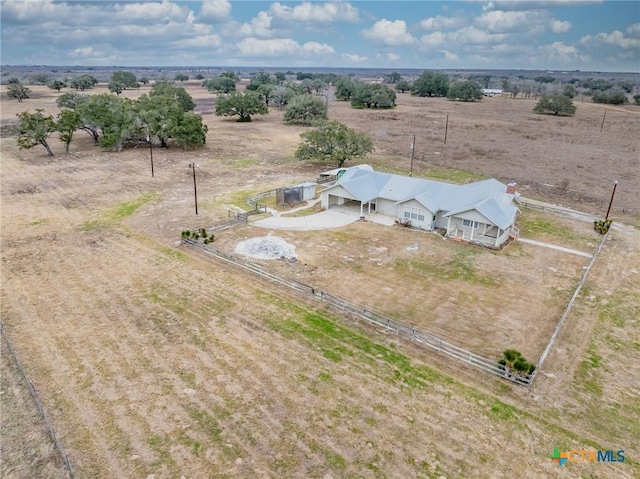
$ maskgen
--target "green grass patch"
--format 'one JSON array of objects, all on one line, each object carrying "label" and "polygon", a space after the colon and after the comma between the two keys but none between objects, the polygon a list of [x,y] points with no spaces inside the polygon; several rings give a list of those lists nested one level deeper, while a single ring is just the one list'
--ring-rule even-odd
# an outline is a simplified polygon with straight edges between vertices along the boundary
[{"label": "green grass patch", "polygon": [[183,382],[189,387],[193,389],[195,389],[197,385],[196,382],[196,376],[194,372],[190,371],[185,371],[183,370],[179,372],[179,375]]},{"label": "green grass patch", "polygon": [[517,421],[516,412],[516,408],[500,401],[496,401],[494,405],[489,409],[491,416],[501,420],[508,421]]},{"label": "green grass patch", "polygon": [[[489,177],[464,170],[445,167],[422,167],[418,169],[414,169],[413,177],[421,177],[430,179],[462,184],[486,179]],[[388,173],[403,175],[408,175],[410,171],[406,168],[402,168],[392,167],[387,164],[378,164],[374,162],[372,165],[376,171],[380,171]]]},{"label": "green grass patch", "polygon": [[157,456],[159,458],[152,464],[157,465],[174,466],[175,462],[171,454],[170,449],[172,443],[171,438],[167,435],[153,435],[148,441],[149,446],[150,446]]},{"label": "green grass patch", "polygon": [[[565,241],[575,241],[582,240],[568,227],[561,223],[560,219],[543,215],[542,213],[526,211],[518,218],[518,223],[520,230],[522,236],[533,238],[547,235]],[[593,238],[582,238],[592,242]]]},{"label": "green grass patch", "polygon": [[221,436],[222,430],[215,418],[205,411],[197,408],[196,406],[191,406],[189,409],[189,415],[197,424],[202,431],[214,444],[221,445],[223,441]]},{"label": "green grass patch", "polygon": [[640,293],[624,291],[618,291],[609,298],[608,302],[601,311],[600,316],[600,320],[611,321],[616,327],[625,327],[626,321],[630,319],[634,320],[640,317]]},{"label": "green grass patch", "polygon": [[181,252],[171,248],[162,247],[158,249],[162,254],[172,259],[174,259],[182,262],[186,262],[188,258],[185,254]]},{"label": "green grass patch", "polygon": [[242,209],[244,211],[246,211],[250,208],[246,201],[248,198],[259,193],[259,191],[255,190],[241,190],[233,193],[229,199],[228,203],[232,205]]},{"label": "green grass patch", "polygon": [[48,220],[47,218],[40,218],[42,219],[35,220],[33,221],[28,223],[28,226],[37,226],[45,224],[49,221]]},{"label": "green grass patch", "polygon": [[283,213],[282,217],[283,216],[288,217],[302,217],[312,215],[321,212],[322,210],[321,205],[317,204],[312,207],[310,207],[296,211],[292,213]]},{"label": "green grass patch", "polygon": [[386,347],[376,343],[348,328],[338,324],[333,320],[319,314],[301,310],[299,316],[295,319],[283,318],[279,315],[265,320],[272,329],[289,339],[303,339],[316,348],[320,349],[325,357],[334,362],[339,362],[346,356],[352,357],[356,356],[364,360],[368,357],[368,362],[379,361],[385,362],[392,367],[390,376],[391,382],[404,384],[410,388],[417,387],[424,387],[436,380],[450,382],[430,368],[413,366],[409,358]]},{"label": "green grass patch", "polygon": [[109,219],[115,221],[131,216],[143,205],[152,201],[159,199],[159,195],[155,193],[146,193],[129,202],[124,202],[116,206],[110,214]]},{"label": "green grass patch", "polygon": [[245,158],[243,159],[239,159],[233,160],[229,165],[235,168],[247,168],[257,163],[257,160],[249,158]]},{"label": "green grass patch", "polygon": [[601,368],[601,363],[602,357],[597,354],[594,342],[591,343],[587,351],[586,358],[581,362],[576,375],[578,380],[584,391],[588,392],[598,397],[602,395],[602,387],[597,369]]},{"label": "green grass patch", "polygon": [[132,216],[139,208],[148,203],[160,199],[160,195],[156,193],[145,193],[132,200],[132,201],[120,203],[114,207],[108,209],[100,214],[100,218],[92,221],[85,222],[82,228],[84,230],[88,230],[107,226],[125,218]]},{"label": "green grass patch", "polygon": [[465,282],[493,287],[499,285],[499,281],[495,276],[485,273],[478,273],[474,264],[479,251],[471,247],[463,249],[462,244],[452,259],[443,263],[431,262],[420,262],[403,259],[397,260],[394,266],[398,271],[413,271],[433,279],[448,281],[460,280]]},{"label": "green grass patch", "polygon": [[429,168],[429,169],[421,171],[421,174],[430,179],[432,179],[444,181],[461,184],[487,179],[486,176],[463,170],[448,168]]}]

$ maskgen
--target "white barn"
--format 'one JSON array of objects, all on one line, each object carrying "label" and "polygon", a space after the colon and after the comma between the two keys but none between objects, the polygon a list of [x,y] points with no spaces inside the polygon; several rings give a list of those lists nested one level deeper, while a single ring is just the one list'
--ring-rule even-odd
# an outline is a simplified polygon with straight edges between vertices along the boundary
[{"label": "white barn", "polygon": [[497,248],[506,242],[510,236],[517,236],[518,232],[515,223],[519,202],[519,195],[515,190],[515,184],[505,185],[495,179],[491,179],[463,185],[457,185],[435,181],[379,172],[363,168],[347,168],[334,185],[321,192],[321,200],[324,210],[336,205],[352,203],[360,208],[360,216],[365,216],[373,212],[394,217],[400,222],[410,222],[411,226],[427,230],[442,228],[446,230],[446,236]]}]

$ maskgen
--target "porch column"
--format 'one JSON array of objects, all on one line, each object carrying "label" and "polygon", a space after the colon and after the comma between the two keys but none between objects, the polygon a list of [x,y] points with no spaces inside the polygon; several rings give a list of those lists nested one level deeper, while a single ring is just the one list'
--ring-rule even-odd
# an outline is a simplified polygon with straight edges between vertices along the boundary
[{"label": "porch column", "polygon": [[360,217],[364,216],[363,215],[363,203],[361,200],[360,209]]},{"label": "porch column", "polygon": [[500,231],[501,233],[501,228],[498,227],[498,235],[496,236],[495,245],[493,245],[497,248],[499,246],[499,242],[501,237]]},{"label": "porch column", "polygon": [[371,212],[371,203],[369,200],[368,205],[368,213],[370,216]]},{"label": "porch column", "polygon": [[474,228],[475,221],[471,221],[471,232],[470,241],[473,241],[473,238],[475,227]]},{"label": "porch column", "polygon": [[449,215],[447,223],[447,237],[450,233],[450,226],[451,218]]}]

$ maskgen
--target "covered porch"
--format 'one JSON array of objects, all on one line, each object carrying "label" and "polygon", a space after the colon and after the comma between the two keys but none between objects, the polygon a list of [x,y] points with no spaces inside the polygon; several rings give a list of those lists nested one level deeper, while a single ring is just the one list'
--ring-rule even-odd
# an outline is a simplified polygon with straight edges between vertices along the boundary
[{"label": "covered porch", "polygon": [[498,248],[509,239],[512,235],[517,236],[513,226],[503,229],[496,225],[490,223],[453,216],[449,216],[447,224],[446,233],[446,237],[458,238],[468,242],[478,243],[489,247]]}]

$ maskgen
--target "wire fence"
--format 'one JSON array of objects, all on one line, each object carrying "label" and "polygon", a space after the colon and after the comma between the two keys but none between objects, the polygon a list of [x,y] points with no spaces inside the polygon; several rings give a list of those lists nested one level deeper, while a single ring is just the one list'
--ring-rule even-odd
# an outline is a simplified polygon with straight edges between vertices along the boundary
[{"label": "wire fence", "polygon": [[232,265],[243,269],[282,286],[303,294],[308,295],[321,302],[331,306],[365,321],[366,322],[393,332],[398,336],[408,339],[421,346],[431,349],[486,372],[505,379],[520,385],[528,386],[532,384],[533,375],[520,375],[510,372],[494,360],[483,357],[455,345],[439,337],[404,324],[339,297],[298,281],[286,279],[264,270],[261,266],[230,255],[208,245],[189,239],[182,238],[182,243],[203,253]]},{"label": "wire fence", "polygon": [[24,379],[28,387],[29,392],[34,401],[42,419],[44,425],[52,439],[55,448],[60,455],[71,479],[75,479],[76,477],[68,456],[64,450],[58,439],[54,428],[47,416],[43,406],[38,396],[33,384],[29,379],[22,365],[17,356],[14,348],[5,331],[2,323],[0,321],[0,333],[21,375]]}]

